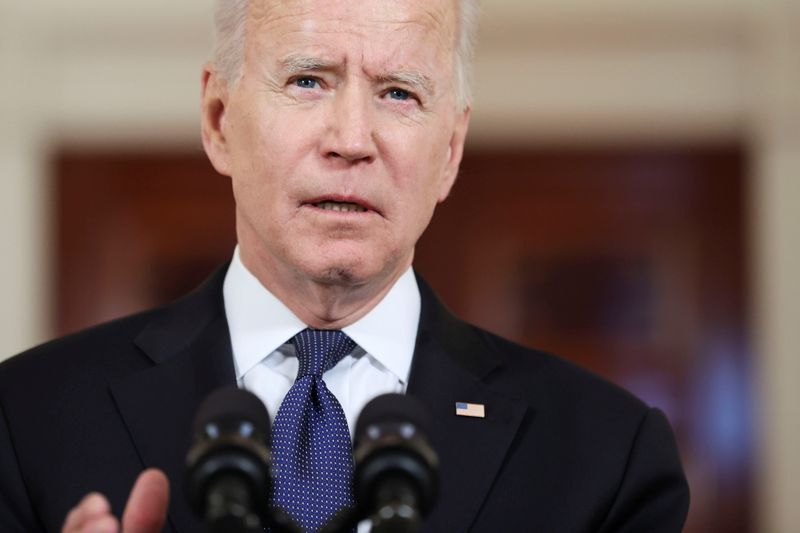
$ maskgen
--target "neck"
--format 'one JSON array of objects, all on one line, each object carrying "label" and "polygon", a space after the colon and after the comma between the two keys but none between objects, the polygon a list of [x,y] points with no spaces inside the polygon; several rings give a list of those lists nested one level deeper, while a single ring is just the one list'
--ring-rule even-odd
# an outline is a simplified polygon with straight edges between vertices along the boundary
[{"label": "neck", "polygon": [[252,255],[240,247],[241,261],[255,277],[302,321],[310,327],[320,329],[341,329],[355,323],[376,306],[386,295],[411,264],[411,258],[402,263],[398,267],[372,279],[355,281],[350,279],[329,280],[319,280]]}]

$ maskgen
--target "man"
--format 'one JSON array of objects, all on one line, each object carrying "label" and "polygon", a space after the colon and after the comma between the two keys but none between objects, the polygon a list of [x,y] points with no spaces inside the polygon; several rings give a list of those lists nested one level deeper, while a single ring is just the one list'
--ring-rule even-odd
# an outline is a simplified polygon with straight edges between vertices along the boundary
[{"label": "man", "polygon": [[[688,492],[669,426],[661,413],[647,407],[623,391],[555,357],[522,348],[457,320],[410,271],[416,242],[455,181],[469,121],[468,68],[475,13],[472,0],[233,0],[219,4],[217,58],[203,70],[202,139],[207,155],[218,172],[230,177],[236,202],[237,249],[230,267],[215,274],[202,288],[176,303],[41,346],[2,365],[0,380],[0,531],[13,531],[116,531],[133,532],[202,530],[188,510],[180,483],[191,417],[199,401],[217,387],[236,382],[260,395],[279,424],[280,408],[298,373],[299,345],[287,341],[305,329],[342,331],[358,345],[323,374],[350,427],[368,399],[385,392],[406,392],[421,399],[435,420],[431,438],[441,457],[441,489],[438,504],[424,526],[424,531],[599,531],[680,532],[687,511]],[[483,417],[456,416],[456,401],[483,406]]]}]

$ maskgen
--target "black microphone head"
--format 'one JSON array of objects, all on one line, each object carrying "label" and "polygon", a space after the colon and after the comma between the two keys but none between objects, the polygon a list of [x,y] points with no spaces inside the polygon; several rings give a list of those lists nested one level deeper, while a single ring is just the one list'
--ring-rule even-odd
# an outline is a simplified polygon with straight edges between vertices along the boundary
[{"label": "black microphone head", "polygon": [[[249,432],[258,439],[269,442],[270,436],[270,425],[269,416],[265,406],[256,395],[246,390],[233,387],[225,387],[214,391],[200,404],[194,420],[193,431],[196,439],[209,438],[217,438],[222,431],[238,430],[231,425],[240,425],[239,431]],[[251,436],[244,433],[244,437]]]},{"label": "black microphone head", "polygon": [[416,431],[423,435],[427,435],[431,426],[430,418],[424,406],[415,397],[396,393],[379,395],[366,404],[358,418],[355,431],[356,445],[361,438],[366,437],[365,433],[369,427],[379,423],[397,423],[408,424],[414,427]]},{"label": "black microphone head", "polygon": [[431,422],[428,414],[423,405],[415,397],[399,394],[386,394],[375,398],[364,407],[356,424],[354,488],[360,516],[365,517],[375,516],[383,506],[408,505],[414,510],[416,520],[430,512],[435,501],[438,489],[438,458],[427,437]]},{"label": "black microphone head", "polygon": [[216,390],[205,399],[198,408],[193,424],[194,442],[187,455],[185,478],[186,493],[193,510],[206,521],[212,531],[225,531],[238,530],[230,524],[266,524],[268,519],[267,497],[271,489],[269,440],[270,436],[270,425],[268,413],[264,405],[253,393],[240,389],[231,387]]}]

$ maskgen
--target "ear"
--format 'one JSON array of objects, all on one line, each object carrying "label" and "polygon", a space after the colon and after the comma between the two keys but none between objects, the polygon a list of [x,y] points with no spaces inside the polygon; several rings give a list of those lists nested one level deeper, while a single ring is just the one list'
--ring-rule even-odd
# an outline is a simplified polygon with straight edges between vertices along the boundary
[{"label": "ear", "polygon": [[207,63],[203,68],[201,87],[201,132],[204,149],[211,163],[218,173],[227,176],[231,176],[231,169],[230,152],[225,133],[225,115],[227,107],[229,94],[227,82],[219,77],[212,63]]},{"label": "ear", "polygon": [[471,113],[471,107],[468,106],[461,111],[457,115],[452,136],[448,145],[448,156],[446,161],[439,193],[438,202],[443,202],[449,194],[456,179],[461,161]]}]

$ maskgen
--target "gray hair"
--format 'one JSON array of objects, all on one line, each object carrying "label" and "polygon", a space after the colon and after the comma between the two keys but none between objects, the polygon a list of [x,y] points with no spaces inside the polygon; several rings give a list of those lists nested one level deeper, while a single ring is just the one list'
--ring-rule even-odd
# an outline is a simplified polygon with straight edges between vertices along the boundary
[{"label": "gray hair", "polygon": [[[249,0],[216,0],[214,23],[214,60],[218,74],[229,83],[238,81],[241,74],[244,57],[246,17]],[[479,15],[479,0],[457,0],[460,6],[459,15],[459,23],[454,70],[454,78],[458,106],[463,109],[471,104],[472,67]]]}]

